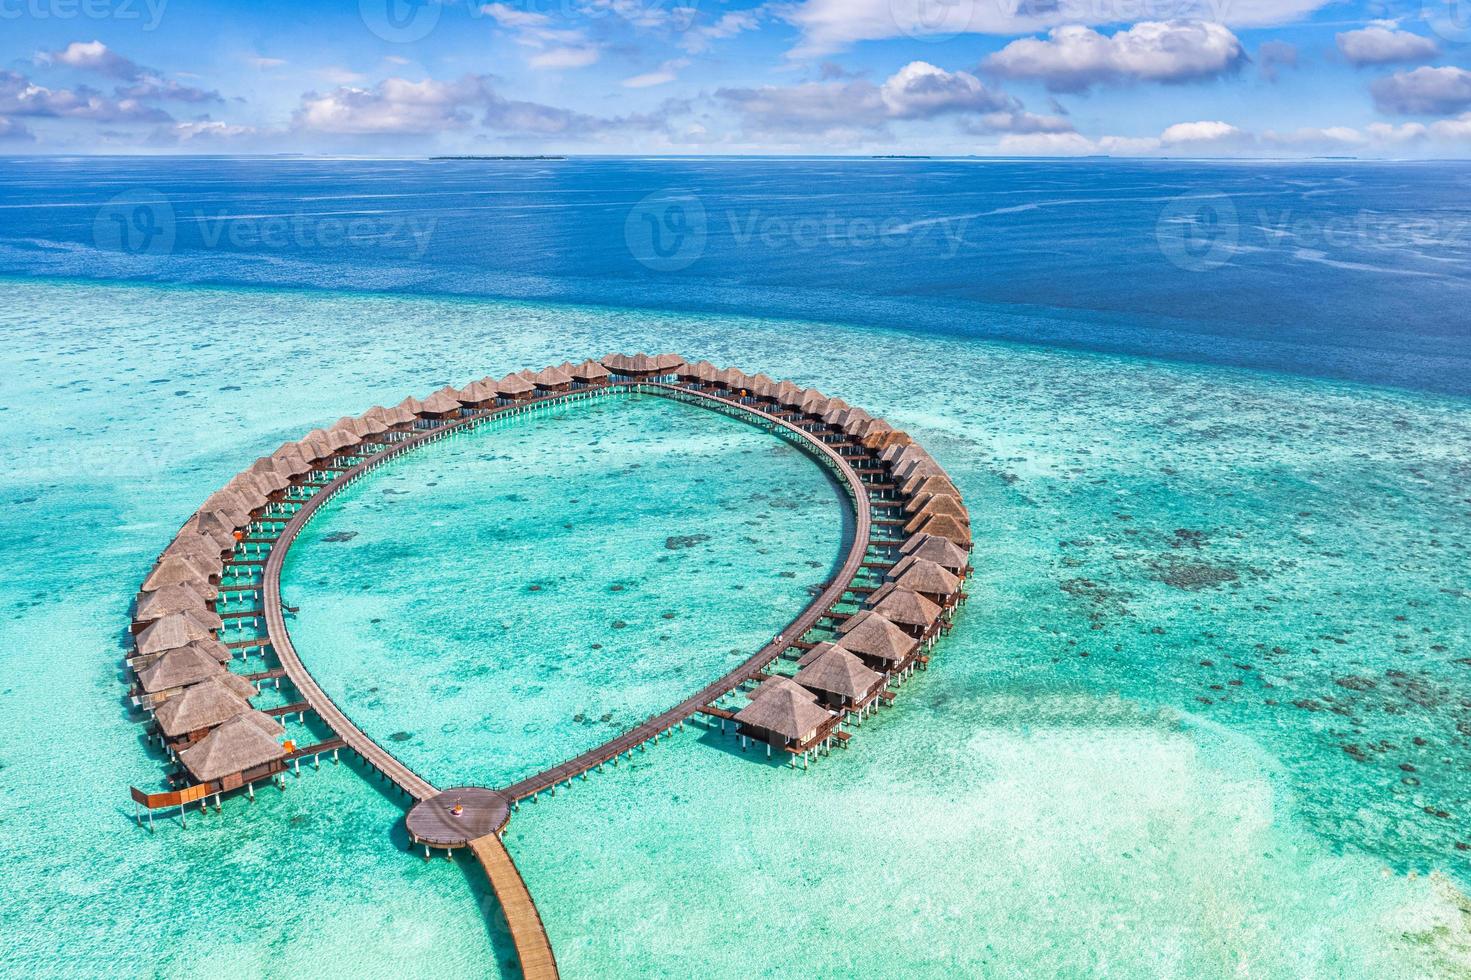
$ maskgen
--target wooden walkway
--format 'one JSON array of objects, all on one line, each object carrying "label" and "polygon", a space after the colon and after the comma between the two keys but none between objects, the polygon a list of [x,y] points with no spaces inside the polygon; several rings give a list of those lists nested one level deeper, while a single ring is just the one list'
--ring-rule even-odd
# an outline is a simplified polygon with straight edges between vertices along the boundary
[{"label": "wooden walkway", "polygon": [[863,483],[846,458],[808,432],[767,412],[708,394],[658,382],[627,383],[628,388],[698,404],[737,415],[744,413],[799,438],[801,446],[828,465],[843,483],[852,500],[856,529],[843,566],[825,589],[780,633],[785,639],[769,643],[737,667],[673,707],[610,740],[571,759],[499,790],[513,801],[525,799],[585,773],[649,741],[686,720],[698,710],[730,692],[775,659],[818,622],[842,597],[864,562],[872,517]]},{"label": "wooden walkway", "polygon": [[535,905],[513,860],[497,835],[491,834],[471,841],[470,846],[485,872],[506,918],[523,974],[529,980],[556,980],[559,975],[549,940]]},{"label": "wooden walkway", "polygon": [[[844,563],[835,577],[779,635],[736,668],[674,706],[598,747],[498,791],[513,803],[571,779],[650,741],[740,685],[792,647],[838,603],[862,568],[872,531],[872,517],[867,487],[847,459],[815,435],[772,414],[716,396],[661,382],[626,382],[537,399],[530,407],[574,401],[605,392],[632,391],[669,397],[756,422],[795,439],[802,448],[837,475],[851,501],[856,527]],[[280,593],[281,574],[288,549],[319,507],[342,488],[388,460],[459,429],[468,428],[495,417],[523,412],[530,406],[520,405],[482,412],[412,436],[360,461],[321,487],[286,522],[264,561],[260,590],[267,637],[254,643],[271,646],[301,698],[350,750],[421,804],[439,794],[435,787],[359,729],[319,686],[294,649],[286,624]],[[529,978],[556,978],[558,974],[550,944],[526,885],[496,833],[469,841],[505,913],[523,972]]]}]

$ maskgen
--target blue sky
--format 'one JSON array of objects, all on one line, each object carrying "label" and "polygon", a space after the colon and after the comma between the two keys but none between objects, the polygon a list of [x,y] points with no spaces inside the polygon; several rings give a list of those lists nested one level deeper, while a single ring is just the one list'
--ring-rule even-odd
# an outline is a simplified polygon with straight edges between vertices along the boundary
[{"label": "blue sky", "polygon": [[277,153],[421,155],[435,153],[856,153],[1067,155],[1466,157],[1471,151],[1471,0],[1368,3],[1313,0],[661,0],[365,0],[223,3],[213,0],[0,0],[0,153]]}]

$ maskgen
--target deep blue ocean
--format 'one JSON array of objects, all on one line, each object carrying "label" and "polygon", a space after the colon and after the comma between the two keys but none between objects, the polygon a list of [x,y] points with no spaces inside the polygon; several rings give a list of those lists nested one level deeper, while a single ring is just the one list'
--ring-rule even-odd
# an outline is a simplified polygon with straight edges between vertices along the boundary
[{"label": "deep blue ocean", "polygon": [[1459,163],[894,160],[890,159],[580,159],[533,161],[325,160],[198,158],[9,158],[0,172],[0,273],[28,277],[257,285],[507,297],[675,311],[736,313],[988,337],[1347,379],[1444,393],[1471,394],[1471,165]]}]

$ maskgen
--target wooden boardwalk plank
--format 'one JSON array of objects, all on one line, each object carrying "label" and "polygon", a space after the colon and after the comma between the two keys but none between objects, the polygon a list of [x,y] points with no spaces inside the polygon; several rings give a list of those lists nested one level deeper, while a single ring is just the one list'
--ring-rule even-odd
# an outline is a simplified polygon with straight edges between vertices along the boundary
[{"label": "wooden boardwalk plank", "polygon": [[470,846],[485,872],[505,915],[523,974],[529,980],[557,980],[559,975],[554,956],[540,916],[525,884],[509,853],[497,835],[492,834],[471,841]]}]

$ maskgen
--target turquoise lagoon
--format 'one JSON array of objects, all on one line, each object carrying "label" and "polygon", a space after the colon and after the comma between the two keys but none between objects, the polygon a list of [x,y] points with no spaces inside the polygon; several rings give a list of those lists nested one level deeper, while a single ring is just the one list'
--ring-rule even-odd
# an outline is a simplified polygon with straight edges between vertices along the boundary
[{"label": "turquoise lagoon", "polygon": [[[823,387],[915,431],[965,490],[978,532],[973,600],[931,669],[840,752],[804,772],[764,765],[696,726],[623,767],[517,813],[508,834],[567,976],[665,975],[1454,977],[1471,971],[1468,853],[1471,603],[1466,590],[1471,422],[1464,400],[1263,374],[825,324],[461,299],[13,281],[6,285],[3,418],[4,628],[0,962],[14,974],[191,976],[312,970],[323,975],[484,976],[513,958],[474,864],[411,858],[396,824],[403,806],[351,766],[327,766],[181,827],[135,828],[126,785],[156,786],[160,772],[123,705],[119,661],[131,590],[176,526],[210,490],[279,441],[352,411],[477,377],[618,348],[675,349]],[[601,555],[577,522],[619,510],[565,446],[601,409],[455,440],[364,481],[313,524],[289,575],[304,655],[331,688],[435,771],[493,776],[537,761],[512,735],[533,725],[549,757],[583,744],[589,711],[631,716],[783,621],[839,547],[833,491],[812,465],[755,433],[657,404],[657,424],[693,440],[721,494],[657,531],[659,545],[690,520],[732,530],[758,519],[772,577],[750,582],[746,541],[701,571],[721,645],[688,649],[686,605],[648,627],[677,568],[565,567],[527,538],[516,474],[547,451],[567,474],[568,549]],[[486,548],[506,539],[542,574],[507,581],[495,601],[525,623],[623,618],[641,639],[620,649],[617,633],[550,638],[566,648],[605,644],[546,683],[547,718],[508,714],[473,752],[435,756],[428,700],[394,664],[448,646],[483,656],[456,622],[490,623],[483,595],[428,578],[453,559],[469,520]],[[529,676],[500,663],[464,688],[477,699],[524,691]],[[750,499],[771,478],[797,481],[799,510]],[[616,459],[638,451],[637,425],[608,436]],[[438,635],[404,633],[431,597]],[[745,473],[719,470],[746,447],[755,453]],[[672,480],[689,465],[656,448]]]},{"label": "turquoise lagoon", "polygon": [[507,785],[605,742],[733,669],[770,640],[836,572],[850,508],[837,485],[797,447],[737,419],[661,397],[612,395],[484,426],[417,451],[346,489],[324,507],[287,558],[282,596],[301,613],[288,625],[299,653],[325,689],[359,726],[436,785]]}]

